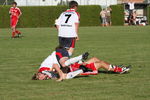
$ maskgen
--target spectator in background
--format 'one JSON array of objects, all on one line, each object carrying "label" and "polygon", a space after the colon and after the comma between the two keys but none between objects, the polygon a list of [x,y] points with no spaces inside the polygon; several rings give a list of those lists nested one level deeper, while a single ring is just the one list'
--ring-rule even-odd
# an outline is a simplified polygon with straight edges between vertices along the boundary
[{"label": "spectator in background", "polygon": [[[134,6],[134,2],[131,1],[131,0],[128,2],[129,8],[129,22],[130,22],[130,20],[133,14],[133,11],[135,7]],[[130,23],[129,23],[129,24],[130,24]]]},{"label": "spectator in background", "polygon": [[130,16],[129,19],[129,25],[136,25],[136,20],[137,22],[136,18],[137,16],[136,11],[133,11]]},{"label": "spectator in background", "polygon": [[106,10],[105,9],[101,9],[103,10],[100,12],[101,22],[102,20],[102,24],[103,28],[105,26],[107,26],[106,14]]},{"label": "spectator in background", "polygon": [[109,7],[107,7],[106,12],[106,18],[108,26],[111,26],[112,25],[111,18],[112,9]]},{"label": "spectator in background", "polygon": [[137,14],[135,10],[133,13],[133,24],[136,25],[137,23],[136,24],[137,19],[136,21]]}]

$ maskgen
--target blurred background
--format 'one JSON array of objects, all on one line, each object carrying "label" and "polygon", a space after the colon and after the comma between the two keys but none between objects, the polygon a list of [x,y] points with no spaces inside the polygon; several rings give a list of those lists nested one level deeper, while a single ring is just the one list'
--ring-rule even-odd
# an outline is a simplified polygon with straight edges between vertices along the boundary
[{"label": "blurred background", "polygon": [[[16,1],[17,2],[19,6],[43,6],[56,5],[54,6],[59,5],[65,5],[70,1],[72,0],[0,0],[0,4],[3,5],[1,4],[5,5],[9,5],[11,2]],[[99,5],[106,6],[107,5],[108,6],[117,4],[117,0],[74,0],[76,1],[80,4],[78,5]]]}]

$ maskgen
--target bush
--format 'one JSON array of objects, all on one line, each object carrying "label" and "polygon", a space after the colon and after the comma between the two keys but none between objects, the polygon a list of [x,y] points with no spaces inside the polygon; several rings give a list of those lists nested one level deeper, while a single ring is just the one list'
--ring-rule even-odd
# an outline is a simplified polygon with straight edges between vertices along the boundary
[{"label": "bush", "polygon": [[78,10],[78,12],[79,12],[81,16],[81,21],[80,19],[81,23],[80,25],[83,26],[96,26],[100,25],[99,12],[100,14],[101,8],[100,6],[80,6]]},{"label": "bush", "polygon": [[150,24],[150,6],[147,7],[147,12],[148,24]]},{"label": "bush", "polygon": [[[18,25],[18,27],[24,27],[22,28],[31,27],[52,27],[54,24],[55,19],[59,16],[61,12],[65,11],[67,8],[67,6],[36,6],[34,7],[30,6],[28,7],[19,7],[21,10],[23,14],[22,15],[20,18]],[[90,6],[79,6],[78,11],[80,13],[81,17],[80,22],[80,26],[97,26],[101,23],[99,18],[99,14],[101,10],[101,8],[100,6],[92,5]],[[124,21],[124,13],[123,6],[121,5],[114,5],[116,6],[111,6],[112,10],[112,24],[115,25],[123,25]],[[8,11],[9,11],[10,6],[0,6],[0,12],[1,10],[0,19],[0,27],[2,28],[6,28],[10,27],[9,22],[10,24],[10,19]]]},{"label": "bush", "polygon": [[111,5],[112,11],[112,17],[111,15],[112,19],[112,25],[123,25],[124,23],[124,9],[123,5],[113,5],[112,7]]}]

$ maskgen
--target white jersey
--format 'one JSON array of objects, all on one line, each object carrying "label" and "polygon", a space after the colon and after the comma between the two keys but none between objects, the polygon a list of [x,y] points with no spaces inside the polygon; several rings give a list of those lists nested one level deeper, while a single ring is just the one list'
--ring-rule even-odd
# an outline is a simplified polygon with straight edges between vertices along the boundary
[{"label": "white jersey", "polygon": [[56,52],[55,51],[45,59],[42,63],[40,67],[40,68],[45,67],[52,69],[53,65],[54,64],[58,64],[59,66],[60,68],[60,66],[57,60],[56,56]]},{"label": "white jersey", "polygon": [[57,30],[59,31],[58,35],[59,37],[63,37],[68,38],[77,37],[77,35],[75,27],[75,23],[79,23],[79,18],[80,20],[79,15],[74,9],[70,9],[62,13],[58,19],[55,24],[58,25],[59,25],[59,29]]},{"label": "white jersey", "polygon": [[128,3],[129,7],[130,10],[134,10],[134,3]]}]

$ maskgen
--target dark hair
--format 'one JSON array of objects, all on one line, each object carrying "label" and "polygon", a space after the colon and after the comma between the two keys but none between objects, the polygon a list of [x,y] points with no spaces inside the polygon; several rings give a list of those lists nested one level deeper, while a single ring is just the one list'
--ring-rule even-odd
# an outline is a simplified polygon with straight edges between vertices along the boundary
[{"label": "dark hair", "polygon": [[78,7],[78,3],[75,1],[70,1],[69,4],[69,8],[71,8]]},{"label": "dark hair", "polygon": [[37,78],[37,74],[35,74],[32,76],[32,80],[39,80]]},{"label": "dark hair", "polygon": [[12,6],[13,4],[17,5],[17,2],[12,2]]},{"label": "dark hair", "polygon": [[59,49],[63,49],[65,48],[61,45],[58,45],[55,49],[55,50]]}]

